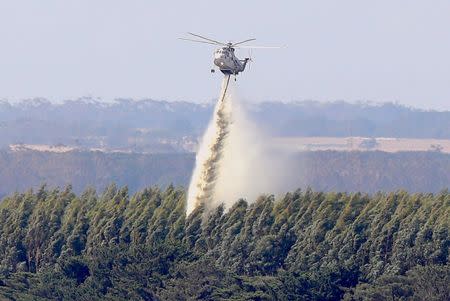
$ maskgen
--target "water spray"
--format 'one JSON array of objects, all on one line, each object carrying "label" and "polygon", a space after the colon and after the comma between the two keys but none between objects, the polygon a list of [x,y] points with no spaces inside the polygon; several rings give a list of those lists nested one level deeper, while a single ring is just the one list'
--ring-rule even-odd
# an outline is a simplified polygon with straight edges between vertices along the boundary
[{"label": "water spray", "polygon": [[225,145],[225,141],[228,135],[231,118],[231,103],[226,101],[228,88],[231,75],[225,75],[222,85],[221,95],[216,105],[213,118],[203,138],[198,152],[196,158],[196,165],[191,180],[188,193],[187,208],[187,214],[193,211],[197,206],[204,205],[207,207],[211,204],[214,193],[216,181],[218,177],[220,162]]}]

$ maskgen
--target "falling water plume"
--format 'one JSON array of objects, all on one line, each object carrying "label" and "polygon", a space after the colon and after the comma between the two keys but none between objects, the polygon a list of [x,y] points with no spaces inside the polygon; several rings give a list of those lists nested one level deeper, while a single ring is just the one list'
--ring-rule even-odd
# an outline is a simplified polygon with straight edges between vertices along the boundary
[{"label": "falling water plume", "polygon": [[187,214],[191,213],[197,206],[203,205],[207,212],[223,203],[226,209],[231,207],[235,202],[242,198],[250,202],[255,200],[258,196],[265,193],[276,194],[281,194],[287,191],[298,187],[301,168],[294,168],[300,166],[295,160],[292,152],[282,148],[271,138],[261,132],[261,127],[251,121],[235,93],[234,81],[230,82],[227,75],[222,84],[221,96],[216,105],[213,117],[202,139],[196,158],[196,163],[189,187],[187,205]]},{"label": "falling water plume", "polygon": [[206,206],[210,203],[214,195],[214,190],[219,170],[219,163],[222,156],[226,138],[229,132],[229,128],[231,116],[230,104],[228,100],[227,90],[231,76],[226,75],[222,83],[221,96],[218,101],[215,108],[213,117],[202,140],[201,145],[196,157],[196,165],[192,177],[188,193],[187,210],[187,215],[198,206],[202,204]]}]

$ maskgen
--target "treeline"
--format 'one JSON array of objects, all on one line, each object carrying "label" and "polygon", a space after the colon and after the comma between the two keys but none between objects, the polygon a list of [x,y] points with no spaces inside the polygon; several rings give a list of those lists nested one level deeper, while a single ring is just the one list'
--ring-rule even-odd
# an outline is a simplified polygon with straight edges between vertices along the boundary
[{"label": "treeline", "polygon": [[100,196],[91,188],[78,196],[68,187],[63,190],[40,189],[6,197],[0,206],[0,299],[15,300],[288,300],[449,300],[450,194],[447,190],[437,194],[380,193],[370,196],[359,193],[328,193],[297,190],[277,200],[272,196],[262,196],[252,203],[240,200],[228,211],[221,207],[209,213],[200,208],[185,217],[185,190],[171,186],[164,190],[153,186],[131,196],[127,189],[111,185]]},{"label": "treeline", "polygon": [[195,154],[191,153],[176,154],[172,153],[157,154],[121,153],[87,152],[80,152],[76,151],[64,153],[58,153],[34,151],[24,151],[12,152],[0,150],[0,194],[8,195],[18,191],[25,191],[31,187],[37,189],[46,182],[51,187],[63,187],[70,184],[75,193],[81,193],[86,187],[91,186],[101,192],[112,182],[122,185],[129,183],[129,189],[132,194],[144,188],[150,183],[164,187],[170,184],[187,186],[195,163]]},{"label": "treeline", "polygon": [[[77,152],[57,153],[33,151],[8,152],[0,150],[0,195],[8,195],[18,191],[24,191],[32,187],[37,189],[45,182],[51,187],[62,187],[71,184],[75,193],[81,193],[89,184],[101,192],[112,182],[120,186],[127,185],[131,194],[143,189],[151,183],[166,188],[171,182],[175,185],[188,186],[195,161],[195,154],[154,154],[86,152]],[[300,152],[292,156],[290,163],[292,177],[285,184],[288,190],[300,187],[311,187],[315,190],[326,191],[344,191],[372,193],[379,191],[393,191],[401,189],[411,192],[438,192],[450,186],[450,154],[435,152],[402,152],[396,153],[374,152],[313,151],[315,152]]]},{"label": "treeline", "polygon": [[[214,102],[203,104],[184,102],[157,101],[149,99],[142,100],[118,99],[113,102],[102,102],[89,97],[56,104],[44,99],[25,100],[14,104],[0,100],[0,149],[17,143],[57,145],[61,144],[85,148],[100,148],[130,150],[137,152],[185,152],[193,149],[189,145],[202,135],[212,115]],[[276,136],[307,136],[340,137],[358,136],[367,137],[428,138],[450,139],[450,112],[426,111],[411,108],[392,103],[386,103],[379,105],[364,103],[333,102],[325,103],[310,101],[284,103],[280,102],[267,102],[248,105],[248,112],[255,124]]]}]

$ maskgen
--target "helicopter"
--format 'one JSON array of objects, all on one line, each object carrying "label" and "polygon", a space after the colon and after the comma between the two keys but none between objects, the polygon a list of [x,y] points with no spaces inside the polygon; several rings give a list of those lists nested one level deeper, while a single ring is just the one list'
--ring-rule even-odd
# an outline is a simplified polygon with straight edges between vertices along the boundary
[{"label": "helicopter", "polygon": [[[245,58],[242,60],[237,58],[235,54],[235,48],[246,48],[250,49],[261,48],[279,48],[281,47],[265,46],[252,46],[242,45],[242,44],[256,40],[255,38],[247,39],[236,43],[228,42],[229,43],[222,42],[212,39],[196,34],[188,32],[188,34],[199,39],[185,38],[178,38],[182,40],[200,43],[223,46],[215,50],[214,55],[214,63],[224,75],[233,75],[235,76],[244,71],[246,67],[248,62],[252,59],[249,57]],[[211,69],[211,73],[215,73],[215,69]]]}]

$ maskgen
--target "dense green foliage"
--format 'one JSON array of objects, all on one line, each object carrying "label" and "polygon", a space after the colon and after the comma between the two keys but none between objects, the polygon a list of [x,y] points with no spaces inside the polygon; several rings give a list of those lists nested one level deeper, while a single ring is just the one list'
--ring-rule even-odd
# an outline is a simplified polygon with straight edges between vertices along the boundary
[{"label": "dense green foliage", "polygon": [[374,300],[445,300],[449,298],[450,194],[447,190],[438,194],[378,193],[373,195],[295,191],[276,201],[272,196],[263,196],[251,204],[241,200],[226,212],[222,207],[206,214],[201,207],[186,218],[185,213],[185,192],[170,185],[167,189],[149,188],[130,197],[127,188],[119,189],[112,184],[99,196],[90,188],[78,197],[69,188],[62,190],[41,189],[7,197],[0,205],[0,299],[13,300],[193,300]]}]

